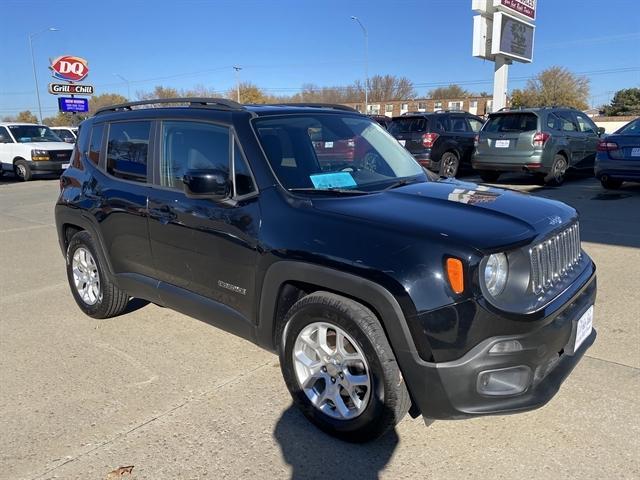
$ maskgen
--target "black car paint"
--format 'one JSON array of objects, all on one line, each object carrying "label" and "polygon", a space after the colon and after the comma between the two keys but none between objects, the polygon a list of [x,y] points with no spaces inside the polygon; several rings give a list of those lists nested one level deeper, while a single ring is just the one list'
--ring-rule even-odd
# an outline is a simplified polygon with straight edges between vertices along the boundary
[{"label": "black car paint", "polygon": [[[336,292],[356,299],[376,311],[385,329],[414,402],[412,413],[432,418],[452,418],[533,408],[549,400],[582,353],[564,359],[566,375],[550,376],[527,403],[519,399],[483,399],[469,392],[457,399],[451,376],[460,383],[459,373],[469,369],[468,357],[482,344],[506,335],[529,336],[554,323],[556,317],[589,289],[591,302],[595,301],[595,267],[585,254],[585,273],[553,301],[538,311],[518,314],[499,311],[481,296],[477,281],[479,264],[485,254],[521,245],[544,238],[558,228],[550,219],[559,219],[563,225],[577,218],[575,210],[561,203],[498,189],[478,191],[477,185],[454,181],[416,183],[361,197],[325,198],[293,194],[283,189],[274,176],[250,124],[252,117],[304,112],[302,107],[253,107],[249,110],[233,112],[193,108],[171,108],[102,114],[83,123],[72,166],[61,177],[62,190],[55,211],[60,245],[64,253],[72,232],[85,228],[97,241],[100,260],[118,286],[133,296],[165,305],[243,337],[270,351],[278,349],[275,320],[288,283]],[[157,121],[170,118],[214,122],[229,125],[242,146],[259,191],[247,198],[218,202],[188,199],[178,191],[113,178],[87,158],[88,131],[93,121],[106,122],[124,119],[151,119],[157,132]],[[465,293],[454,294],[443,274],[443,261],[452,255],[465,261]],[[485,195],[482,202],[459,202],[460,190],[470,197]],[[153,134],[148,157],[154,159],[160,139]],[[158,179],[151,160],[147,179]],[[587,343],[594,342],[595,330]],[[567,321],[562,328],[566,338]]]}]

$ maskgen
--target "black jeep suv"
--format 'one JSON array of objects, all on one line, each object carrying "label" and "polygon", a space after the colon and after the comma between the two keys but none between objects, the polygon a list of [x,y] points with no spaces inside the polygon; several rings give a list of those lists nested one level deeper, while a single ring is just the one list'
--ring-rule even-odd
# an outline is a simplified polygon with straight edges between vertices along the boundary
[{"label": "black jeep suv", "polygon": [[[338,106],[241,105],[224,99],[174,99],[130,103],[103,109],[82,124],[70,168],[61,176],[61,191],[55,210],[60,245],[66,258],[68,281],[77,304],[89,317],[104,318],[121,314],[132,296],[166,306],[231,332],[279,354],[283,376],[295,403],[319,428],[348,441],[367,441],[392,428],[406,413],[431,419],[447,419],[530,410],[547,403],[596,337],[591,321],[596,292],[595,265],[580,247],[577,211],[559,202],[453,180],[435,181],[379,124],[357,112]],[[343,156],[325,154],[338,145]]]},{"label": "black jeep suv", "polygon": [[471,160],[474,148],[474,138],[483,125],[483,121],[480,117],[461,111],[440,111],[433,113],[412,113],[393,118],[388,130],[415,158],[420,164],[444,177],[455,177],[462,168],[471,168]]}]

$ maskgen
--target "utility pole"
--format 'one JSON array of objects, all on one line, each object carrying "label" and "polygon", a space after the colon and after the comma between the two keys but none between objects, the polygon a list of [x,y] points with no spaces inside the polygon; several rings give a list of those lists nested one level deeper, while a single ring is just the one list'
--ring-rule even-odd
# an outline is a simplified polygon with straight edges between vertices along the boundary
[{"label": "utility pole", "polygon": [[235,69],[236,84],[237,98],[237,102],[240,103],[240,88],[239,71],[243,68],[239,66],[233,66],[234,71]]},{"label": "utility pole", "polygon": [[38,35],[45,32],[49,31],[54,32],[59,30],[54,27],[50,27],[41,31],[34,33],[28,35],[29,44],[31,56],[33,71],[35,84],[39,115],[39,121],[41,124],[43,119],[42,115],[41,102],[39,92],[39,88],[38,84],[37,73],[33,48],[33,38]]},{"label": "utility pole", "polygon": [[368,107],[368,92],[369,88],[368,65],[368,31],[359,19],[359,18],[355,16],[351,16],[351,19],[357,22],[363,31],[365,44],[365,114],[369,114]]},{"label": "utility pole", "polygon": [[127,87],[127,101],[131,101],[130,83],[131,82],[121,75],[117,73],[114,73],[113,75],[119,78],[126,83]]}]

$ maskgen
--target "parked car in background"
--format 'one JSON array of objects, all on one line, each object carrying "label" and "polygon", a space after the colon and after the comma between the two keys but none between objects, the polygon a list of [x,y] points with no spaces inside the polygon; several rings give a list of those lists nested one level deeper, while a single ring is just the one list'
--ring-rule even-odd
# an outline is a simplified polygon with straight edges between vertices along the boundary
[{"label": "parked car in background", "polygon": [[48,127],[44,125],[7,122],[0,122],[0,174],[6,171],[13,171],[18,178],[24,181],[30,180],[34,172],[49,173],[61,173],[69,164],[73,147],[74,146],[64,142]]},{"label": "parked car in background", "polygon": [[53,132],[57,135],[64,141],[68,143],[76,143],[78,128],[76,127],[69,127],[63,126],[61,127],[50,127]]},{"label": "parked car in background", "polygon": [[366,115],[370,118],[374,120],[386,129],[388,129],[388,127],[392,120],[391,118],[384,115]]},{"label": "parked car in background", "polygon": [[491,114],[476,139],[476,147],[472,162],[474,169],[478,170],[483,180],[489,182],[495,182],[503,172],[530,172],[541,178],[545,183],[558,185],[562,183],[569,168],[582,169],[593,169],[597,144],[604,129],[597,127],[587,115],[575,109],[552,107],[512,110],[505,109]]},{"label": "parked car in background", "polygon": [[461,111],[441,111],[433,113],[412,113],[393,118],[388,130],[414,157],[420,164],[444,177],[455,177],[460,169],[465,166],[470,166],[474,145],[474,137],[484,124],[480,117]]},{"label": "parked car in background", "polygon": [[624,181],[640,181],[640,118],[637,118],[610,135],[600,141],[597,147],[597,152],[595,164],[595,174],[605,189],[618,189]]},{"label": "parked car in background", "polygon": [[[295,405],[319,428],[346,441],[367,442],[394,428],[407,412],[430,419],[454,419],[535,409],[550,400],[596,338],[592,317],[597,288],[595,266],[580,244],[578,212],[564,203],[480,185],[450,181],[433,181],[404,148],[370,119],[347,107],[310,105],[243,105],[224,99],[180,99],[148,100],[103,108],[82,124],[73,162],[62,176],[54,217],[70,290],[79,308],[91,318],[105,318],[123,314],[131,297],[145,299],[205,321],[279,354],[282,373]],[[320,162],[313,143],[354,141],[353,168]],[[271,408],[260,397],[253,408]]]}]

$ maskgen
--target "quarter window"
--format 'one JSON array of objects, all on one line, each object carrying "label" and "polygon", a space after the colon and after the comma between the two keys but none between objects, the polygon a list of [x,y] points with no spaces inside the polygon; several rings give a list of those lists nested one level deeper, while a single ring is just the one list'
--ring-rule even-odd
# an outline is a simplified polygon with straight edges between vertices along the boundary
[{"label": "quarter window", "polygon": [[109,132],[107,150],[107,172],[115,177],[123,179],[141,182],[145,182],[147,177],[147,159],[151,121],[133,121],[131,122],[122,122],[112,123],[109,128]]},{"label": "quarter window", "polygon": [[102,142],[103,133],[104,129],[104,124],[100,124],[98,125],[94,125],[91,132],[91,138],[89,148],[88,156],[91,162],[97,165],[99,164],[99,159]]},{"label": "quarter window", "polygon": [[183,176],[190,170],[218,170],[229,174],[230,162],[230,136],[229,129],[221,126],[197,122],[170,121],[163,122],[162,135],[163,143],[160,167],[160,182],[162,186],[183,190]]}]

